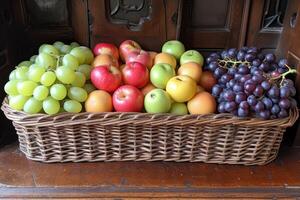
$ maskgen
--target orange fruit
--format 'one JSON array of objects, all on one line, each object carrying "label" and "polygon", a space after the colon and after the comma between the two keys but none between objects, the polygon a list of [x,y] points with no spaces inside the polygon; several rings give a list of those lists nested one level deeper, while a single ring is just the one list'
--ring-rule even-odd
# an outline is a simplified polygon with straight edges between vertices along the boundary
[{"label": "orange fruit", "polygon": [[141,92],[143,93],[144,97],[147,93],[156,88],[155,86],[154,86],[149,82],[146,86],[141,89]]},{"label": "orange fruit", "polygon": [[205,114],[214,113],[216,110],[216,103],[215,99],[210,93],[206,92],[201,92],[197,94],[190,100],[189,100],[187,104],[189,113],[192,114]]},{"label": "orange fruit", "polygon": [[107,92],[102,90],[95,90],[89,94],[87,99],[85,103],[85,110],[88,112],[110,112],[113,110],[112,99],[111,95]]},{"label": "orange fruit", "polygon": [[170,65],[175,69],[176,69],[176,61],[175,57],[167,53],[160,53],[156,55],[154,60],[154,64],[161,63],[166,63]]},{"label": "orange fruit", "polygon": [[177,75],[186,75],[190,77],[196,81],[198,83],[200,81],[202,73],[202,66],[201,68],[200,64],[193,62],[190,62],[186,63],[180,66],[177,73],[179,74]]},{"label": "orange fruit", "polygon": [[211,91],[212,87],[217,83],[217,81],[213,75],[212,72],[208,71],[203,71],[200,79],[199,84],[201,86],[207,91]]}]

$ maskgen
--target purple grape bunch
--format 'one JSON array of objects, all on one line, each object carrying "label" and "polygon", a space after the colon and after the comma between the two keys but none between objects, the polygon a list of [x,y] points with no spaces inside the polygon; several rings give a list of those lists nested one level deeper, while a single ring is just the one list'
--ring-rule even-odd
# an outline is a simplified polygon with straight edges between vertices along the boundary
[{"label": "purple grape bunch", "polygon": [[231,113],[240,117],[256,117],[266,119],[286,118],[289,114],[289,109],[298,106],[294,98],[296,91],[293,81],[285,77],[290,74],[296,73],[296,70],[289,67],[286,59],[282,59],[277,62],[274,54],[270,53],[264,54],[257,47],[242,47],[240,50],[233,48],[219,52],[210,54],[206,59],[205,69],[211,71],[214,75],[218,82],[214,86],[211,92],[218,103],[218,113]]}]

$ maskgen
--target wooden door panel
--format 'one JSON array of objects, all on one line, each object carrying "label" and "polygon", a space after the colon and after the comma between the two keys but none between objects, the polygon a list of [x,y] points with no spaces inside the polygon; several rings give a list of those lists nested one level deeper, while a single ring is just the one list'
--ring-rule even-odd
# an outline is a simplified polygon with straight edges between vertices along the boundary
[{"label": "wooden door panel", "polygon": [[279,41],[279,38],[282,31],[282,25],[285,14],[286,7],[287,3],[287,0],[251,0],[251,6],[249,14],[249,19],[246,43],[247,46],[255,46],[264,49],[275,50]]},{"label": "wooden door panel", "polygon": [[173,16],[177,11],[179,1],[147,0],[133,0],[129,1],[107,0],[103,1],[93,0],[89,0],[88,5],[91,19],[90,30],[90,34],[91,46],[93,46],[100,41],[105,42],[110,42],[119,45],[123,40],[132,39],[141,44],[144,48],[159,51],[161,48],[161,44],[167,40],[176,36],[176,20],[172,20]]},{"label": "wooden door panel", "polygon": [[246,1],[234,0],[204,0],[200,1],[194,0],[188,0],[184,1],[183,12],[183,26],[181,39],[187,44],[188,48],[203,49],[220,49],[239,46],[239,42],[240,40],[244,6]]}]

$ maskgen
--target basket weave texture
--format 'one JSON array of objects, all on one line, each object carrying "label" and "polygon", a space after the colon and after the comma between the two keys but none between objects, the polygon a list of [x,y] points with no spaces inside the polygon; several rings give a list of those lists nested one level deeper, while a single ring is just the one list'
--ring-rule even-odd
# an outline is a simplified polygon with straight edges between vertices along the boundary
[{"label": "basket weave texture", "polygon": [[7,117],[12,121],[17,132],[21,151],[26,155],[28,159],[45,162],[120,161],[181,161],[196,162],[237,164],[252,165],[263,165],[275,159],[284,133],[287,127],[292,126],[298,117],[298,109],[291,110],[289,118],[270,120],[263,120],[251,118],[247,119],[241,119],[228,114],[188,115],[183,116],[167,114],[129,113],[110,112],[106,113],[81,113],[77,114],[65,113],[50,116],[43,114],[30,115],[10,108],[5,98],[1,107]]}]

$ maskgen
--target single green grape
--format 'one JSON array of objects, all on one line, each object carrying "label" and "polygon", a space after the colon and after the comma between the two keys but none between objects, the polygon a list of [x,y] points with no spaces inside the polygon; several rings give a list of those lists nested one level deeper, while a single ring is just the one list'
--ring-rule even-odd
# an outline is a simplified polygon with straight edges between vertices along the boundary
[{"label": "single green grape", "polygon": [[7,82],[4,87],[5,92],[9,95],[10,95],[14,96],[19,94],[17,87],[17,86],[20,81],[18,80],[11,80]]},{"label": "single green grape", "polygon": [[4,89],[4,90],[6,93],[6,94],[14,96],[19,94],[18,89],[18,83],[21,81],[17,80],[12,80],[10,81],[9,81],[5,84]]},{"label": "single green grape", "polygon": [[75,47],[75,48],[71,50],[70,54],[77,58],[78,61],[80,65],[85,64],[85,56],[86,56],[84,52],[84,48],[80,47]]},{"label": "single green grape", "polygon": [[16,79],[21,80],[28,80],[28,74],[29,68],[25,66],[21,66],[23,67],[17,67],[16,70],[15,75]]},{"label": "single green grape", "polygon": [[70,46],[73,48],[81,46],[76,42],[73,42],[71,44],[70,42]]},{"label": "single green grape", "polygon": [[60,54],[58,49],[56,48],[52,45],[51,45],[48,44],[44,45],[40,53],[46,53],[53,56],[58,56]]},{"label": "single green grape", "polygon": [[80,104],[78,101],[72,100],[68,100],[64,102],[63,107],[65,111],[72,113],[77,113],[81,112],[82,108],[81,102]]},{"label": "single green grape", "polygon": [[38,52],[41,53],[43,52],[43,48],[47,45],[49,44],[42,44],[39,48]]},{"label": "single green grape", "polygon": [[75,72],[71,69],[65,66],[60,66],[62,67],[58,67],[55,72],[58,80],[65,84],[70,84],[74,81],[75,77]]},{"label": "single green grape", "polygon": [[50,86],[56,81],[56,77],[55,73],[51,71],[48,71],[46,72],[42,75],[40,80],[41,84],[43,84],[45,86]]},{"label": "single green grape", "polygon": [[36,63],[42,67],[46,69],[51,68],[55,68],[57,63],[56,64],[56,59],[49,54],[41,52],[38,56],[36,60]]},{"label": "single green grape", "polygon": [[71,52],[72,48],[70,45],[64,45],[60,48],[60,52],[63,54],[67,54]]},{"label": "single green grape", "polygon": [[41,67],[36,67],[29,69],[28,74],[29,81],[30,80],[37,82],[40,82],[42,76],[45,72],[45,69]]},{"label": "single green grape", "polygon": [[37,55],[34,55],[30,57],[30,61],[33,63],[34,63],[37,57]]},{"label": "single green grape", "polygon": [[60,110],[60,105],[59,101],[51,97],[47,97],[43,102],[43,109],[45,112],[46,113],[50,115],[58,113]]},{"label": "single green grape", "polygon": [[83,87],[86,81],[85,75],[83,73],[79,72],[75,72],[75,78],[73,82],[71,83],[73,87],[74,86],[79,87]]},{"label": "single green grape", "polygon": [[31,114],[35,114],[40,112],[42,108],[42,102],[38,100],[33,97],[29,98],[31,99],[28,99],[24,105],[23,110],[27,113]]},{"label": "single green grape", "polygon": [[29,98],[30,97],[28,97],[21,95],[17,95],[15,96],[10,96],[9,99],[9,106],[14,109],[17,110],[21,111],[23,109],[24,105]]},{"label": "single green grape", "polygon": [[42,67],[37,64],[33,64],[29,66],[29,71],[32,69],[36,68],[40,67]]},{"label": "single green grape", "polygon": [[68,91],[68,97],[73,100],[79,101],[80,102],[84,102],[87,98],[88,94],[87,93],[83,88],[77,87],[71,87]]},{"label": "single green grape", "polygon": [[9,76],[9,80],[15,80],[16,78],[16,69],[12,71]]},{"label": "single green grape", "polygon": [[86,80],[90,80],[90,75],[92,70],[92,66],[87,64],[82,64],[84,65],[80,65],[77,70],[77,71],[81,72],[85,75],[86,79]]},{"label": "single green grape", "polygon": [[41,101],[42,101],[47,98],[49,94],[49,90],[46,86],[40,85],[36,87],[33,92],[33,97],[38,100]]},{"label": "single green grape", "polygon": [[34,63],[30,61],[23,61],[17,65],[20,67],[24,66],[27,67],[28,67],[32,64]]},{"label": "single green grape", "polygon": [[87,91],[88,94],[97,89],[90,83],[86,83],[83,87],[83,89]]},{"label": "single green grape", "polygon": [[28,81],[23,81],[18,83],[17,85],[18,93],[24,96],[32,96],[34,90],[37,86],[37,83],[33,81],[27,80]]},{"label": "single green grape", "polygon": [[50,93],[51,97],[52,97],[57,100],[62,100],[66,97],[67,93],[67,90],[63,84],[56,84],[52,85],[50,89]]},{"label": "single green grape", "polygon": [[78,58],[76,58],[70,54],[66,54],[63,58],[62,61],[62,65],[65,66],[66,66],[72,69],[72,70],[76,70],[78,68],[79,64],[78,60],[76,59]]},{"label": "single green grape", "polygon": [[64,44],[64,43],[60,41],[57,41],[53,43],[53,46],[58,49],[62,49],[61,48]]}]

